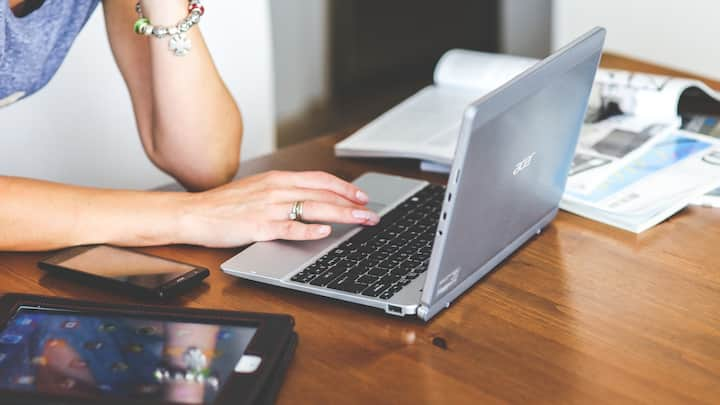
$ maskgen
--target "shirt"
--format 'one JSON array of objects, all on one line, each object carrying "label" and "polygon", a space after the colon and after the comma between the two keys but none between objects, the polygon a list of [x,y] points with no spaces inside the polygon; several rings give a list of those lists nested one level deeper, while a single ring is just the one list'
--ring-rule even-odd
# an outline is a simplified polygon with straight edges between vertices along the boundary
[{"label": "shirt", "polygon": [[7,0],[0,0],[0,107],[10,104],[37,91],[46,85],[59,69],[75,39],[101,0],[45,0],[43,6],[24,17],[16,17],[10,8]]}]

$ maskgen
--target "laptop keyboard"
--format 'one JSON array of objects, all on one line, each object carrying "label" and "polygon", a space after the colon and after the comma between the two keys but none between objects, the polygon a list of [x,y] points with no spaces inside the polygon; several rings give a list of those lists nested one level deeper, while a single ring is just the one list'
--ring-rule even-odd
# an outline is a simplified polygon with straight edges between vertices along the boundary
[{"label": "laptop keyboard", "polygon": [[427,270],[446,187],[434,185],[429,185],[383,216],[378,225],[364,229],[322,257],[299,273],[292,277],[292,281],[386,300],[391,298],[398,292]]}]

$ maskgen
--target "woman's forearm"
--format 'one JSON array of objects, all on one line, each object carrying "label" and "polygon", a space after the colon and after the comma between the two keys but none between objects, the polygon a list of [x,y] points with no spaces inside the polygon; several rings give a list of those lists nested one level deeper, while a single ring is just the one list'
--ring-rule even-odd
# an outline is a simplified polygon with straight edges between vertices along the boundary
[{"label": "woman's forearm", "polygon": [[[242,124],[238,108],[221,79],[213,63],[199,27],[194,27],[186,34],[192,42],[192,50],[187,56],[179,57],[170,52],[166,40],[150,39],[152,75],[153,107],[153,134],[157,156],[163,164],[195,188],[207,188],[205,183],[215,186],[229,180],[235,173],[239,159]],[[153,23],[170,27],[187,15],[188,0],[142,1],[144,12]]]},{"label": "woman's forearm", "polygon": [[104,243],[122,246],[141,246],[162,245],[176,242],[178,213],[184,193],[169,193],[104,190],[62,185],[48,182],[0,176],[0,251],[42,251],[71,246]]},{"label": "woman's forearm", "polygon": [[[168,38],[143,37],[132,32],[132,26],[137,17],[134,0],[111,0],[104,2],[109,37],[116,59],[130,90],[139,130],[144,147],[152,161],[191,190],[209,189],[229,181],[237,170],[243,129],[242,119],[238,108],[216,69],[197,25],[185,33],[192,42],[192,49],[187,56],[175,56],[168,48]],[[143,0],[141,3],[144,15],[156,26],[173,26],[188,14],[188,0]]]}]

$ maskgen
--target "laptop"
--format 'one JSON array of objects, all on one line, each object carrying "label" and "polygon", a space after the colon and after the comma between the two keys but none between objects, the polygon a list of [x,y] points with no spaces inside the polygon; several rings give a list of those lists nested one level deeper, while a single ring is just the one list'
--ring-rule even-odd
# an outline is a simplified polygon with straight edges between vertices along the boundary
[{"label": "laptop", "polygon": [[392,315],[418,317],[426,322],[444,309],[550,223],[556,216],[578,139],[605,39],[605,29],[596,28],[469,106],[464,115],[455,158],[446,187],[419,180],[369,172],[353,182],[371,196],[370,207],[383,217],[376,227],[334,226],[332,237],[321,241],[290,242],[284,241],[256,243],[220,266],[225,273],[246,279],[381,309]]}]

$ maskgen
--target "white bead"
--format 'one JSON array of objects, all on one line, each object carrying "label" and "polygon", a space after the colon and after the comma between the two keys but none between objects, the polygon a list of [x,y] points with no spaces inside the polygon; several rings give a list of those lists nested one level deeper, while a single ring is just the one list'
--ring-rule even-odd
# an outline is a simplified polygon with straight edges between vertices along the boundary
[{"label": "white bead", "polygon": [[190,39],[183,34],[182,34],[172,36],[169,42],[169,50],[174,52],[175,56],[185,56],[189,53],[192,48],[192,44]]}]

